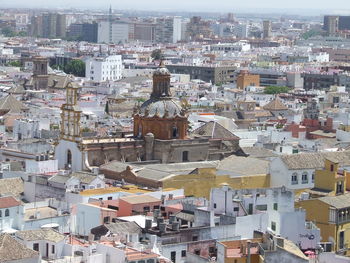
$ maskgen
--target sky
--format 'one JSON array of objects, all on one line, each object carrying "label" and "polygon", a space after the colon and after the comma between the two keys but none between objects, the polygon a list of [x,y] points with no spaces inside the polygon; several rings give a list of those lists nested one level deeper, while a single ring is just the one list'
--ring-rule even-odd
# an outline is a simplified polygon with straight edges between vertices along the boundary
[{"label": "sky", "polygon": [[120,0],[38,0],[0,0],[0,7],[31,7],[35,8],[39,7],[44,8],[50,8],[54,7],[59,8],[97,8],[101,9],[111,4],[114,9],[121,10],[129,9],[163,11],[209,11],[222,12],[247,11],[251,10],[255,12],[261,9],[267,9],[283,11],[313,9],[322,12],[345,14],[350,14],[350,0],[292,0],[203,0]]}]

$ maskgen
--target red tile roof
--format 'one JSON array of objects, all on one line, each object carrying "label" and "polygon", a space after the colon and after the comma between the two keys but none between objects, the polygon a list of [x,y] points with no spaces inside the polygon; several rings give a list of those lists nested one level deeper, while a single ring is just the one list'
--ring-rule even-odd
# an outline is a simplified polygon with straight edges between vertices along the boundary
[{"label": "red tile roof", "polygon": [[11,196],[7,197],[0,197],[0,209],[3,208],[7,208],[21,205],[22,204],[13,197]]}]

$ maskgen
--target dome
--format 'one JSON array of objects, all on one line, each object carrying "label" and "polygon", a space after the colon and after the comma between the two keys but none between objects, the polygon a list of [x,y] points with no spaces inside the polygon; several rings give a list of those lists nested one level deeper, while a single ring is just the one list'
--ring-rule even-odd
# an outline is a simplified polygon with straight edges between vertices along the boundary
[{"label": "dome", "polygon": [[170,74],[169,70],[165,67],[160,67],[156,69],[154,73],[154,75],[170,75]]},{"label": "dome", "polygon": [[156,115],[162,118],[172,118],[178,116],[184,116],[184,112],[181,106],[176,102],[172,99],[166,99],[160,100],[152,99],[152,98],[144,102],[140,108],[140,115],[143,116],[148,117],[152,117]]}]

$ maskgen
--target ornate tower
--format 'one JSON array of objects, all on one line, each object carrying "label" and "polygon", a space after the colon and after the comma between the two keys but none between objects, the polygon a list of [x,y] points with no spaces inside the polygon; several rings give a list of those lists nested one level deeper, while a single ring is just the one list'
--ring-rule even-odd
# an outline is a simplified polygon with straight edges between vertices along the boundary
[{"label": "ornate tower", "polygon": [[134,136],[144,138],[148,133],[152,133],[155,139],[165,140],[180,139],[185,139],[187,136],[187,130],[188,122],[186,112],[173,98],[170,91],[170,74],[162,61],[158,69],[153,73],[153,88],[150,99],[143,103],[141,107],[135,107],[134,112]]},{"label": "ornate tower", "polygon": [[81,111],[77,103],[77,88],[73,87],[72,83],[69,83],[66,88],[66,103],[61,106],[61,139],[71,141],[77,142],[81,141],[81,129],[80,125]]}]

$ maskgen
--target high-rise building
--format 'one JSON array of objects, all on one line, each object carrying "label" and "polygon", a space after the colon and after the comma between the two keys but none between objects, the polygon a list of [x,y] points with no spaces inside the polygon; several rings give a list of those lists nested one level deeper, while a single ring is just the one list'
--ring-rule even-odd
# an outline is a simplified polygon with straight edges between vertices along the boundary
[{"label": "high-rise building", "polygon": [[339,28],[339,16],[325,16],[324,19],[324,29],[328,34],[329,36],[333,36],[338,32]]},{"label": "high-rise building", "polygon": [[156,40],[157,42],[166,43],[176,43],[182,39],[182,19],[179,17],[167,17],[165,18],[161,18],[157,19],[156,32]]},{"label": "high-rise building", "polygon": [[121,43],[125,43],[129,41],[129,24],[125,21],[118,20],[114,21],[104,20],[105,21],[100,21],[98,24],[98,38],[97,36],[98,43],[114,43],[116,44]]},{"label": "high-rise building", "polygon": [[267,20],[266,20],[264,21],[263,22],[263,37],[264,39],[269,38],[271,37],[272,25],[271,21]]},{"label": "high-rise building", "polygon": [[338,26],[339,30],[350,30],[350,16],[339,16],[339,22]]},{"label": "high-rise building", "polygon": [[32,36],[48,38],[64,38],[66,35],[66,15],[62,14],[54,13],[45,13],[40,16],[36,16],[32,17],[31,22],[31,24],[29,28],[29,34]]},{"label": "high-rise building", "polygon": [[98,24],[96,23],[83,23],[77,24],[79,23],[74,23],[69,26],[69,29],[67,33],[67,37],[70,39],[75,40],[85,41],[95,43],[97,43],[97,38]]}]

